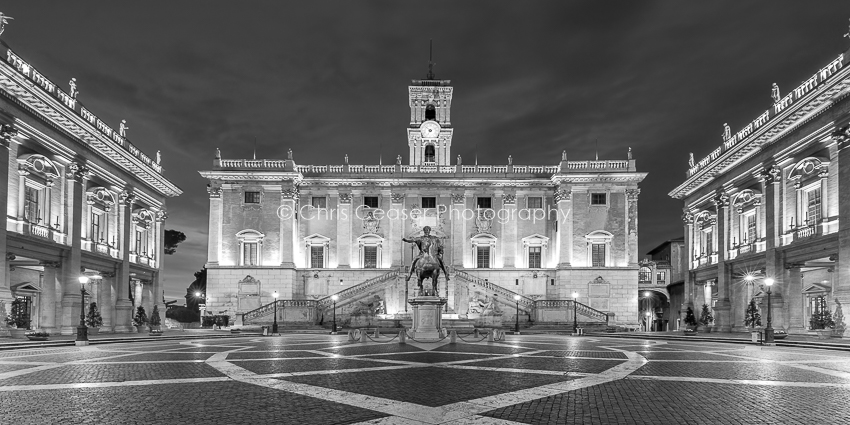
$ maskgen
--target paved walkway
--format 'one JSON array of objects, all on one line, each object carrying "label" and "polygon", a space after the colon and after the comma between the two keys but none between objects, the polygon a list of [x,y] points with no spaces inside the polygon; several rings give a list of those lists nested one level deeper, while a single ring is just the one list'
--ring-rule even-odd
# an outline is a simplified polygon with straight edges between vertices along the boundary
[{"label": "paved walkway", "polygon": [[600,424],[611,423],[646,424],[689,423],[834,423],[850,416],[846,396],[850,391],[850,352],[709,342],[613,338],[602,336],[508,335],[505,342],[468,341],[400,344],[386,336],[369,343],[349,342],[346,336],[286,334],[272,337],[246,336],[210,339],[141,341],[89,346],[9,350],[0,352],[0,409],[3,423],[238,423],[489,424],[538,423]]}]

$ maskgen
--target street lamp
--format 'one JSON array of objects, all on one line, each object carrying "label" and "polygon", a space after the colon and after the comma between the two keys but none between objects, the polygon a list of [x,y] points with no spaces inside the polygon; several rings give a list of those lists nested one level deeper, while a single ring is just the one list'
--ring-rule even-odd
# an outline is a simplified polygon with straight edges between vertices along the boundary
[{"label": "street lamp", "polygon": [[89,278],[85,276],[80,276],[79,279],[81,291],[81,306],[80,323],[77,329],[77,337],[75,343],[76,346],[85,346],[89,345],[89,341],[87,335],[87,328],[85,322],[85,285],[89,282]]},{"label": "street lamp", "polygon": [[277,299],[279,295],[277,291],[274,291],[273,295],[272,295],[274,299],[274,316],[272,328],[272,334],[277,334],[278,332],[277,315],[276,311],[277,309]]},{"label": "street lamp", "polygon": [[519,295],[515,295],[514,297],[516,304],[516,314],[515,319],[516,317],[515,328],[515,334],[519,334],[520,333],[519,328],[519,301],[521,297]]},{"label": "street lamp", "polygon": [[332,335],[336,335],[337,333],[336,320],[335,316],[336,310],[336,302],[339,298],[338,295],[334,294],[331,298],[333,302],[333,316]]},{"label": "street lamp", "polygon": [[649,332],[650,330],[650,318],[651,314],[648,310],[645,314],[646,318],[646,331]]},{"label": "street lamp", "polygon": [[651,305],[651,299],[652,293],[649,291],[645,291],[643,295],[644,295],[646,310],[645,317],[646,315],[645,331],[649,332],[650,323],[650,319],[651,313],[650,315]]},{"label": "street lamp", "polygon": [[767,287],[768,306],[767,307],[767,325],[765,330],[764,341],[765,344],[772,344],[774,341],[774,330],[771,323],[771,288],[774,283],[775,282],[773,278],[767,278],[763,281]]},{"label": "street lamp", "polygon": [[577,333],[577,301],[578,293],[573,291],[572,295],[574,299],[573,309],[574,311],[574,315],[573,334],[576,335]]}]

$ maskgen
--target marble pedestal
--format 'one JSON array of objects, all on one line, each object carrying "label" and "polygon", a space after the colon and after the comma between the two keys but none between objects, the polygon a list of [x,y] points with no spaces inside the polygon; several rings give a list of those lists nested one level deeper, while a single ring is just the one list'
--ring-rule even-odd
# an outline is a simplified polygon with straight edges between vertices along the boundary
[{"label": "marble pedestal", "polygon": [[412,306],[413,311],[412,338],[419,340],[437,340],[441,337],[440,332],[442,325],[442,306],[446,304],[447,299],[434,296],[419,296],[407,300]]}]

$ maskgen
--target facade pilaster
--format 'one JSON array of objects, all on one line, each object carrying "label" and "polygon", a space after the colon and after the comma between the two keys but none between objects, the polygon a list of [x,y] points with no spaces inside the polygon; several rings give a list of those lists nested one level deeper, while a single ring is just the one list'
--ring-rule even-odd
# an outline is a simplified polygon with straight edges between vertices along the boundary
[{"label": "facade pilaster", "polygon": [[116,290],[115,292],[116,275],[113,271],[108,273],[103,273],[102,275],[98,307],[100,311],[103,322],[101,329],[104,331],[113,331],[115,324],[114,322],[115,314]]},{"label": "facade pilaster", "polygon": [[682,217],[684,225],[684,243],[686,254],[686,260],[683,266],[685,268],[684,279],[684,290],[683,303],[680,307],[680,315],[681,323],[684,324],[685,315],[688,307],[694,309],[694,280],[693,273],[691,272],[693,261],[695,257],[694,244],[694,215],[686,208]]},{"label": "facade pilaster", "polygon": [[405,236],[403,227],[402,212],[404,205],[404,193],[389,193],[391,205],[388,215],[390,230],[389,245],[393,268],[398,268],[403,266],[403,243],[401,239]]},{"label": "facade pilaster", "polygon": [[789,288],[793,287],[793,283],[785,279],[786,271],[779,251],[782,222],[781,212],[780,187],[782,180],[782,173],[780,168],[774,165],[765,169],[760,176],[763,183],[765,218],[765,278],[769,277],[775,280],[772,297],[772,304],[776,312],[783,302],[783,294],[789,295]]},{"label": "facade pilaster", "polygon": [[557,222],[558,230],[557,234],[558,258],[557,269],[566,269],[571,267],[571,263],[573,256],[573,227],[572,204],[572,195],[570,187],[566,185],[559,185],[554,197],[558,207]]},{"label": "facade pilaster", "polygon": [[638,246],[638,199],[640,192],[640,188],[626,189],[627,207],[626,227],[625,232],[627,240],[626,243],[626,263],[630,267],[637,267],[639,259]]},{"label": "facade pilaster", "polygon": [[115,279],[116,294],[115,309],[115,314],[113,322],[113,331],[117,333],[127,333],[135,331],[131,326],[132,310],[133,306],[130,300],[130,264],[129,260],[131,241],[133,236],[132,219],[132,210],[136,197],[132,192],[132,188],[125,188],[119,196],[118,215],[119,213],[118,224],[121,261]]},{"label": "facade pilaster", "polygon": [[717,260],[718,258],[717,273],[718,299],[715,306],[715,322],[720,332],[731,332],[732,326],[732,322],[730,292],[730,285],[733,285],[731,270],[731,264],[727,263],[729,244],[728,240],[729,236],[728,228],[729,222],[729,198],[725,193],[721,193],[716,196],[714,200],[717,212],[717,221],[716,230],[717,234],[714,239],[717,246]]},{"label": "facade pilaster", "polygon": [[463,267],[464,242],[465,232],[465,221],[463,214],[465,207],[465,195],[462,193],[455,193],[451,195],[451,202],[449,212],[449,217],[451,221],[452,245],[450,263],[453,267]]},{"label": "facade pilaster", "polygon": [[498,214],[495,219],[502,221],[502,235],[501,240],[502,250],[502,266],[506,268],[513,268],[522,263],[518,258],[517,248],[518,242],[517,238],[518,226],[517,218],[516,193],[507,193],[502,195],[502,211],[498,213],[505,218],[500,220]]},{"label": "facade pilaster", "polygon": [[161,210],[156,213],[154,224],[157,230],[156,234],[157,238],[156,245],[156,266],[157,270],[153,273],[153,283],[152,285],[153,293],[152,299],[153,305],[157,305],[162,319],[164,319],[165,309],[162,276],[161,270],[163,270],[165,257],[164,248],[164,242],[165,222],[168,216],[165,210]]},{"label": "facade pilaster", "polygon": [[338,214],[336,220],[337,268],[343,269],[347,269],[351,268],[351,251],[352,253],[351,229],[353,214],[351,206],[352,200],[352,193],[339,193]]},{"label": "facade pilaster", "polygon": [[[9,271],[7,257],[8,253],[7,242],[7,221],[4,217],[0,231],[0,273],[3,273],[3,278],[0,282],[0,300],[9,310],[12,297],[10,286],[10,281],[6,275]],[[14,149],[13,140],[18,134],[17,130],[9,124],[2,124],[0,127],[0,176],[4,176],[5,180],[8,181],[10,177],[10,171],[11,149]],[[7,215],[8,208],[9,186],[7,183],[0,186],[0,211]],[[4,317],[12,311],[0,311],[0,315]]]},{"label": "facade pilaster", "polygon": [[70,248],[63,262],[62,295],[62,310],[61,331],[62,335],[71,335],[76,331],[82,299],[80,291],[81,254],[82,227],[84,206],[86,205],[86,182],[90,173],[83,163],[71,162],[67,168],[67,189],[69,208],[71,212],[67,226],[70,243]]},{"label": "facade pilaster", "polygon": [[[833,139],[837,142],[838,156],[838,205],[839,227],[838,236],[839,242],[838,253],[834,268],[837,275],[833,297],[844,306],[850,306],[850,190],[840,186],[846,182],[850,182],[850,126],[845,126],[833,134]],[[848,311],[845,307],[845,318]]]},{"label": "facade pilaster", "polygon": [[207,267],[218,265],[222,246],[222,228],[223,210],[222,189],[219,183],[210,183],[207,188],[209,195],[210,205],[208,239],[208,254]]},{"label": "facade pilaster", "polygon": [[285,181],[281,188],[280,229],[280,243],[281,267],[295,269],[295,259],[296,251],[294,242],[297,234],[297,228],[295,220],[297,209],[297,202],[299,194],[297,187],[290,181]]}]

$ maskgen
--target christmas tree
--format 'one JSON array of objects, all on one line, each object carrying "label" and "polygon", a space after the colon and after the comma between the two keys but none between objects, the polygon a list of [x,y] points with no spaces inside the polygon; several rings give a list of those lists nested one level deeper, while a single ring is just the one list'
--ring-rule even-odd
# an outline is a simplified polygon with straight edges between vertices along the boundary
[{"label": "christmas tree", "polygon": [[86,325],[91,328],[98,328],[103,325],[103,320],[95,302],[91,302],[89,310],[86,316]]},{"label": "christmas tree", "polygon": [[713,323],[714,319],[711,311],[708,304],[703,304],[702,309],[701,316],[699,321],[703,326],[707,326]]},{"label": "christmas tree", "polygon": [[695,329],[697,325],[697,321],[692,308],[688,307],[684,321],[688,328],[690,328]]},{"label": "christmas tree", "polygon": [[762,326],[760,314],[755,299],[751,299],[749,304],[745,313],[745,321],[744,319],[745,326],[750,327]]}]

